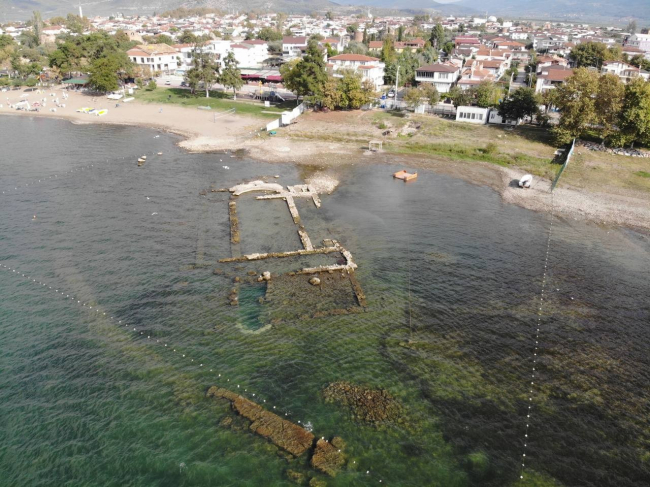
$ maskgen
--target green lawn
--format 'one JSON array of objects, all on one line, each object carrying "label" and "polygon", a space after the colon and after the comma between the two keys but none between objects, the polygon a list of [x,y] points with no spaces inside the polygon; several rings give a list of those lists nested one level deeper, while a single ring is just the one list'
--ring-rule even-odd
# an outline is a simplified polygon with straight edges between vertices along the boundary
[{"label": "green lawn", "polygon": [[639,171],[635,173],[637,175],[646,178],[650,178],[650,172],[643,171]]},{"label": "green lawn", "polygon": [[269,119],[278,118],[279,114],[286,110],[292,110],[295,106],[295,101],[273,106],[266,108],[262,102],[242,97],[235,101],[232,99],[232,95],[217,91],[210,92],[210,97],[206,99],[204,90],[192,96],[189,90],[180,88],[166,88],[160,87],[152,91],[149,91],[145,89],[137,90],[135,97],[138,101],[160,104],[173,104],[191,107],[205,106],[209,106],[214,110],[223,111],[235,108],[236,113],[256,116]]}]

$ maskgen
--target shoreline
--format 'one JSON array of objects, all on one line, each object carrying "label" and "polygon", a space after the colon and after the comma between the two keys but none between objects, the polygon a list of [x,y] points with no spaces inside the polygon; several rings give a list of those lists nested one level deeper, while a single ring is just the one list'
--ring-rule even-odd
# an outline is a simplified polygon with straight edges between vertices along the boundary
[{"label": "shoreline", "polygon": [[[189,152],[211,152],[245,150],[248,157],[260,162],[289,163],[301,166],[318,167],[320,171],[330,174],[338,167],[355,164],[380,164],[399,165],[432,171],[458,178],[470,183],[489,187],[498,193],[504,202],[539,212],[549,212],[553,202],[556,216],[569,219],[590,221],[597,224],[623,226],[642,231],[650,231],[650,197],[639,192],[633,196],[591,191],[559,185],[551,196],[549,190],[551,182],[536,176],[531,189],[524,190],[516,186],[516,182],[526,171],[514,168],[507,168],[486,162],[449,160],[444,158],[417,154],[403,155],[383,152],[368,154],[364,149],[347,142],[312,140],[279,136],[272,138],[259,135],[258,131],[264,126],[264,120],[242,115],[235,115],[213,120],[213,113],[180,106],[147,104],[135,101],[110,110],[103,118],[75,111],[81,107],[95,105],[89,96],[71,92],[65,106],[56,111],[26,112],[8,108],[8,102],[14,104],[21,99],[22,91],[2,92],[0,115],[21,116],[66,120],[74,124],[102,124],[143,127],[175,134],[184,139],[177,144]],[[29,95],[32,99],[46,98],[52,106],[54,97],[34,92]],[[308,124],[308,115],[298,119],[298,124]],[[114,102],[101,101],[100,105],[109,105]]]}]

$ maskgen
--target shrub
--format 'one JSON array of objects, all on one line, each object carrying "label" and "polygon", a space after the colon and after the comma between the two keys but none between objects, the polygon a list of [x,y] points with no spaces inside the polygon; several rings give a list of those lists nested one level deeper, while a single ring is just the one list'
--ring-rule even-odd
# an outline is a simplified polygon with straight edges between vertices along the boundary
[{"label": "shrub", "polygon": [[147,85],[146,88],[148,91],[152,91],[156,89],[157,88],[157,84],[156,84],[155,80],[151,80]]},{"label": "shrub", "polygon": [[496,144],[491,142],[487,144],[483,151],[486,154],[490,154],[488,155],[494,154],[498,152],[498,148]]},{"label": "shrub", "polygon": [[388,125],[384,122],[382,121],[378,126],[379,129],[383,130],[388,128]]}]

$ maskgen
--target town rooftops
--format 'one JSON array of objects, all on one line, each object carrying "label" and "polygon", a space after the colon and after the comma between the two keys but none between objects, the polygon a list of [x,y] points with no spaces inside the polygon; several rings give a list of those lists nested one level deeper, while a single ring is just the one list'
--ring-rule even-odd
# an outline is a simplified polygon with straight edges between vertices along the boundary
[{"label": "town rooftops", "polygon": [[282,42],[284,44],[306,45],[307,43],[307,37],[303,36],[304,37],[300,37],[284,36]]},{"label": "town rooftops", "polygon": [[[164,54],[175,54],[179,51],[173,47],[166,44],[151,44],[147,45],[138,45],[133,48],[126,53],[129,55],[140,55],[140,52],[142,52],[150,56]],[[134,51],[139,51],[137,54],[133,54]]]},{"label": "town rooftops", "polygon": [[355,54],[341,54],[329,58],[329,60],[337,61],[368,62],[376,62],[380,60],[377,58],[363,55]]},{"label": "town rooftops", "polygon": [[369,49],[381,49],[383,46],[383,41],[370,41],[369,44]]},{"label": "town rooftops", "polygon": [[551,81],[563,81],[569,77],[573,74],[573,69],[569,68],[565,66],[549,66],[543,68],[541,73],[537,77]]},{"label": "town rooftops", "polygon": [[456,66],[444,63],[435,63],[433,64],[420,67],[415,71],[422,72],[441,72],[452,73],[456,72],[460,70],[460,68]]}]

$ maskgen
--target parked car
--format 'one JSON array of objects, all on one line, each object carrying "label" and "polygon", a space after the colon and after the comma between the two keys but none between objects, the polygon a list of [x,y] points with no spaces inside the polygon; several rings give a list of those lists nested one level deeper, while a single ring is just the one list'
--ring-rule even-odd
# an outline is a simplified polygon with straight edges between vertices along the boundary
[{"label": "parked car", "polygon": [[169,80],[168,80],[163,84],[167,85],[171,85],[171,81]]},{"label": "parked car", "polygon": [[188,86],[187,82],[183,81],[182,81],[180,85],[182,87],[186,87]]},{"label": "parked car", "polygon": [[394,98],[395,96],[395,90],[390,90],[387,95],[389,99],[390,98]]}]

